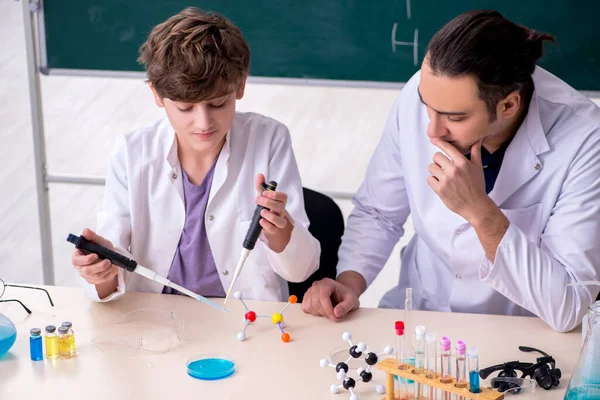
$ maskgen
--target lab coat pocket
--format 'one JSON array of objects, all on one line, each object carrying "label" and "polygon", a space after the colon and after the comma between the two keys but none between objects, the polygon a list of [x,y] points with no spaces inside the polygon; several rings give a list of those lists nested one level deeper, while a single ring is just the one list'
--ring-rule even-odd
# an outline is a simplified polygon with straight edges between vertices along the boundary
[{"label": "lab coat pocket", "polygon": [[509,220],[511,224],[512,224],[524,233],[529,240],[533,243],[538,244],[540,237],[540,228],[542,212],[542,203],[538,203],[527,207],[515,209],[500,209]]}]

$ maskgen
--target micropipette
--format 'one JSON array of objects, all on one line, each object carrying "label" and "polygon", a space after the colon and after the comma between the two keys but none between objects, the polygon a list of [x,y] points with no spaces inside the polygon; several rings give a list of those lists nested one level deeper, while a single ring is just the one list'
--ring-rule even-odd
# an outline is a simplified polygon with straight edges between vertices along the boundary
[{"label": "micropipette", "polygon": [[[255,210],[243,244],[241,254],[232,279],[230,286],[228,290],[223,304],[225,305],[234,287],[236,281],[240,274],[244,264],[252,249],[254,249],[255,245],[262,228],[260,224],[261,216],[261,211],[266,207],[258,205]],[[262,184],[263,189],[267,191],[275,191],[277,184],[275,181],[271,181],[267,184]]]},{"label": "micropipette", "polygon": [[69,234],[67,241],[75,245],[76,248],[85,252],[97,254],[100,259],[109,259],[111,263],[130,272],[134,272],[149,279],[174,289],[184,294],[220,310],[226,311],[230,311],[221,305],[174,283],[167,279],[157,274],[153,271],[139,264],[134,260],[129,258],[98,244],[88,240],[81,236]]}]

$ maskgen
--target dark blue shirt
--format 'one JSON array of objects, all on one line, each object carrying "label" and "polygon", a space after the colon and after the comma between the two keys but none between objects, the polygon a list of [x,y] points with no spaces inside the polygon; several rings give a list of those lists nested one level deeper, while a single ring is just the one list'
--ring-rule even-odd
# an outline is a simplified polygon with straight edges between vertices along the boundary
[{"label": "dark blue shirt", "polygon": [[[506,150],[510,144],[511,140],[509,140],[493,153],[489,153],[483,146],[481,149],[482,165],[483,165],[485,180],[486,189],[486,193],[489,194],[492,190],[499,173],[500,169]],[[470,154],[466,156],[470,160]]]}]

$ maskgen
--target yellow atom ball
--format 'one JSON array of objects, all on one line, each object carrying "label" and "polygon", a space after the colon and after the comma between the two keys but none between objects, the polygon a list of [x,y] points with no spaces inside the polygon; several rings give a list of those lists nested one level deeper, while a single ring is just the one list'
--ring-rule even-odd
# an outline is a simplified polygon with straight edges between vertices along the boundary
[{"label": "yellow atom ball", "polygon": [[275,324],[279,323],[283,321],[283,316],[280,314],[278,313],[276,313],[272,315],[272,320],[273,324]]}]

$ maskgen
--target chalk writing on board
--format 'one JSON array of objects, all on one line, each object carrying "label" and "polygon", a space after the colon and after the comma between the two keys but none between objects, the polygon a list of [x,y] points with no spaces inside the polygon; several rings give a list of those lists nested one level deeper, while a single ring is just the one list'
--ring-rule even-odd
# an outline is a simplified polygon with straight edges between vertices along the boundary
[{"label": "chalk writing on board", "polygon": [[414,29],[414,36],[412,42],[402,41],[398,41],[396,38],[398,23],[394,23],[392,29],[391,38],[392,48],[392,52],[396,54],[397,46],[408,46],[413,48],[413,61],[415,66],[419,65],[418,64],[418,33],[419,33],[418,29]]},{"label": "chalk writing on board", "polygon": [[407,19],[410,20],[411,18],[411,0],[406,0]]}]

